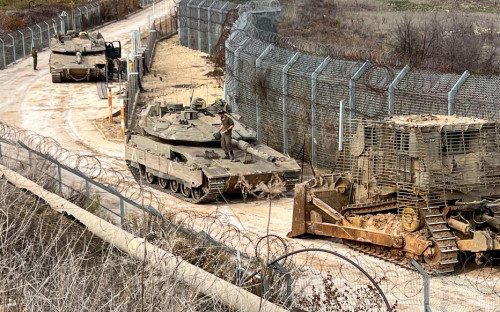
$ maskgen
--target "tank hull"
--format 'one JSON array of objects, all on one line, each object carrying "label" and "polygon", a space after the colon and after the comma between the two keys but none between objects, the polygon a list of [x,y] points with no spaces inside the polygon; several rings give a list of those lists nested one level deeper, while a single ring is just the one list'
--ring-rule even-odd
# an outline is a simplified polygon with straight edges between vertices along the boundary
[{"label": "tank hull", "polygon": [[73,54],[52,53],[50,59],[50,70],[53,82],[70,81],[74,81],[78,82],[80,81],[103,80],[105,77],[106,57],[104,51],[103,53],[90,55],[83,54],[78,62],[75,55]]},{"label": "tank hull", "polygon": [[255,194],[261,191],[259,187],[261,183],[279,185],[287,191],[292,189],[298,179],[300,168],[295,161],[262,144],[255,144],[252,148],[261,152],[266,155],[271,155],[276,159],[272,162],[265,158],[234,148],[235,161],[223,159],[224,153],[220,147],[189,146],[168,144],[149,137],[137,135],[132,135],[125,148],[125,156],[127,164],[138,180],[143,178],[148,183],[158,188],[194,203],[201,203],[213,201],[220,195],[231,193]]}]

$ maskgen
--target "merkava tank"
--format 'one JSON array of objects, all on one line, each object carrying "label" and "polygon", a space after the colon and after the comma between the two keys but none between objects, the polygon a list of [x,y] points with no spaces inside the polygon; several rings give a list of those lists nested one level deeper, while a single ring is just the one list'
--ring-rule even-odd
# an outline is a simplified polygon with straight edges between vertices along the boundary
[{"label": "merkava tank", "polygon": [[339,238],[352,247],[381,258],[406,264],[413,259],[423,264],[426,269],[432,272],[452,272],[459,261],[459,253],[474,257],[479,264],[486,261],[491,264],[500,254],[500,122],[451,116],[422,115],[418,116],[394,116],[382,121],[361,120],[356,128],[354,122],[352,138],[344,149],[344,156],[339,158],[336,172],[296,185],[292,229],[288,236],[296,237],[306,233]]},{"label": "merkava tank", "polygon": [[99,32],[88,33],[84,32],[77,33],[74,31],[70,30],[65,34],[58,34],[51,39],[50,47],[51,51],[50,60],[50,71],[53,83],[58,83],[64,80],[71,81],[75,81],[104,80],[107,72],[112,72],[113,63],[112,60],[121,57],[121,46],[119,41],[110,42],[106,42]]},{"label": "merkava tank", "polygon": [[223,159],[224,153],[221,147],[220,138],[217,134],[221,121],[217,113],[222,107],[214,104],[207,106],[203,100],[195,99],[189,108],[179,104],[162,104],[158,103],[146,105],[138,117],[136,131],[129,131],[126,141],[125,156],[127,164],[137,180],[142,178],[150,185],[188,201],[195,203],[204,203],[213,201],[220,195],[227,193],[240,193],[244,195],[259,192],[260,183],[279,185],[290,191],[298,180],[300,168],[294,159],[282,154],[263,144],[256,142],[256,132],[241,122],[241,118],[238,114],[226,113],[234,122],[232,137],[235,160]]}]

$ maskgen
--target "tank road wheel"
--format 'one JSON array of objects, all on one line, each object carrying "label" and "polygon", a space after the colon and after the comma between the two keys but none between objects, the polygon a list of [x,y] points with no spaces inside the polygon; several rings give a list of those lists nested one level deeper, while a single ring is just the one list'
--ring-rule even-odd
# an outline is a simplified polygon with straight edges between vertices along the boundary
[{"label": "tank road wheel", "polygon": [[168,186],[168,180],[163,178],[158,178],[158,184],[161,188],[166,189]]},{"label": "tank road wheel", "polygon": [[154,184],[156,181],[156,176],[153,174],[149,172],[146,172],[145,178],[148,183],[150,184]]},{"label": "tank road wheel", "polygon": [[179,183],[175,180],[171,180],[170,183],[170,190],[175,193],[179,192]]},{"label": "tank road wheel", "polygon": [[201,198],[203,195],[203,191],[201,185],[200,187],[194,188],[191,190],[193,199],[197,200],[201,199]]},{"label": "tank road wheel", "polygon": [[418,209],[411,207],[405,207],[402,212],[401,216],[403,227],[406,231],[410,232],[414,232],[422,228],[423,226],[423,222]]},{"label": "tank road wheel", "polygon": [[181,184],[181,190],[180,188],[181,194],[185,197],[190,197],[191,193],[191,188],[190,188],[187,186],[183,184],[182,186]]}]

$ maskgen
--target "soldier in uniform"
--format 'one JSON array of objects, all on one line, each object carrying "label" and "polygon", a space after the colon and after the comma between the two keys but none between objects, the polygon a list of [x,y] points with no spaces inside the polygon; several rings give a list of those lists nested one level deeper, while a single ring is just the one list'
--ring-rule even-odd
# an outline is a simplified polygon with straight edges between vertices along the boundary
[{"label": "soldier in uniform", "polygon": [[221,142],[222,148],[225,153],[225,157],[222,159],[229,159],[234,160],[234,156],[233,149],[231,142],[232,138],[232,130],[234,126],[234,121],[225,114],[225,111],[219,111],[218,113],[221,119],[221,123],[220,127],[218,131],[221,135]]},{"label": "soldier in uniform", "polygon": [[37,51],[35,47],[32,47],[32,52],[31,50],[33,61],[33,69],[36,70],[37,70]]}]

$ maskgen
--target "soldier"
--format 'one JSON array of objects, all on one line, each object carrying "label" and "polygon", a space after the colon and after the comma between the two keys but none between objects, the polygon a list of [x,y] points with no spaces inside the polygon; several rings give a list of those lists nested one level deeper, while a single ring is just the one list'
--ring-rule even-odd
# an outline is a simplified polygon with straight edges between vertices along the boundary
[{"label": "soldier", "polygon": [[232,138],[232,130],[234,126],[234,121],[225,114],[226,112],[222,110],[218,112],[221,119],[221,123],[220,127],[218,131],[221,135],[221,142],[222,148],[225,153],[225,157],[222,159],[229,159],[234,160],[234,155],[232,146],[231,142]]},{"label": "soldier", "polygon": [[37,70],[37,51],[35,47],[32,47],[32,52],[31,50],[33,61],[33,69],[36,70]]}]

